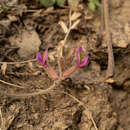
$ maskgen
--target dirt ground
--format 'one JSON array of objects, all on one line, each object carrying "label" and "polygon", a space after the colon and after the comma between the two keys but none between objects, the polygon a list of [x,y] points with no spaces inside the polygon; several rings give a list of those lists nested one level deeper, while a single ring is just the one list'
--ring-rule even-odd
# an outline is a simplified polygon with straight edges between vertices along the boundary
[{"label": "dirt ground", "polygon": [[[115,73],[113,77],[104,82],[102,80],[106,73],[108,61],[107,54],[107,46],[101,35],[101,26],[102,28],[101,16],[98,16],[96,12],[94,13],[90,12],[87,6],[87,2],[81,2],[77,7],[76,12],[80,14],[78,26],[72,30],[67,40],[66,47],[70,50],[72,46],[76,49],[77,45],[82,45],[86,54],[90,56],[90,62],[88,66],[80,69],[74,73],[68,78],[63,81],[52,91],[47,94],[35,96],[28,98],[19,98],[9,97],[5,94],[21,94],[34,92],[48,88],[54,81],[50,79],[43,69],[43,67],[35,60],[36,56],[36,52],[45,50],[48,45],[50,46],[48,60],[56,69],[57,47],[59,42],[64,39],[65,34],[58,22],[63,21],[68,25],[69,23],[69,10],[68,5],[62,8],[53,6],[55,7],[44,8],[36,1],[23,0],[19,2],[12,0],[16,6],[11,8],[7,8],[8,0],[7,0],[2,3],[3,8],[0,9],[0,67],[1,65],[0,74],[0,129],[3,130],[96,130],[92,118],[99,130],[130,130],[130,0],[110,0],[110,28],[112,36],[113,51],[115,60]],[[19,88],[21,86],[24,88]]]}]

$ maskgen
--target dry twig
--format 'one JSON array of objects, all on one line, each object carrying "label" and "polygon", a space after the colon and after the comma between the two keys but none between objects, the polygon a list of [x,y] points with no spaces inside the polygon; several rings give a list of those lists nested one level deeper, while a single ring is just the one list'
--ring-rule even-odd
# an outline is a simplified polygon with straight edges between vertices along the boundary
[{"label": "dry twig", "polygon": [[5,93],[3,94],[9,97],[16,98],[26,98],[39,95],[46,94],[53,90],[55,87],[59,85],[61,81],[59,80],[58,80],[54,82],[52,86],[44,90],[40,90],[37,92],[28,93],[20,94],[9,94]]},{"label": "dry twig", "polygon": [[1,83],[11,86],[19,88],[25,88],[25,87],[18,85],[7,82],[3,80],[0,80]]},{"label": "dry twig", "polygon": [[0,112],[1,124],[1,129],[5,130],[5,121],[2,115],[2,111],[0,106]]},{"label": "dry twig", "polygon": [[6,63],[7,64],[13,64],[11,65],[16,64],[18,63],[19,64],[24,64],[30,62],[35,62],[36,60],[37,59],[32,59],[30,60],[17,62],[0,62],[0,64]]},{"label": "dry twig", "polygon": [[114,72],[114,59],[112,46],[111,37],[109,26],[109,17],[108,4],[108,0],[102,0],[102,15],[103,21],[102,21],[104,25],[105,31],[105,41],[107,42],[108,50],[108,65],[107,72],[106,76],[107,78],[113,76]]}]

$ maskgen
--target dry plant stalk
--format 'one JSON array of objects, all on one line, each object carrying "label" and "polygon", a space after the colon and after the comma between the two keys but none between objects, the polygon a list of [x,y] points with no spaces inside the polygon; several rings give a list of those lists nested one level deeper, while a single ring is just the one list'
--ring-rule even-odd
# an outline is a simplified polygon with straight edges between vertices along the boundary
[{"label": "dry plant stalk", "polygon": [[108,64],[107,73],[106,77],[108,78],[112,76],[113,76],[114,72],[114,65],[115,67],[114,62],[114,57],[113,52],[111,38],[110,31],[109,27],[110,29],[109,24],[109,19],[108,4],[108,0],[102,0],[102,14],[103,20],[105,31],[105,41],[107,42],[108,50]]},{"label": "dry plant stalk", "polygon": [[7,82],[3,80],[0,80],[1,83],[14,87],[19,88],[23,88],[21,89],[25,88],[25,87],[18,85]]},{"label": "dry plant stalk", "polygon": [[38,61],[36,59],[32,59],[30,60],[17,62],[0,62],[0,64],[4,64],[4,63],[12,65],[17,64],[25,64],[29,62],[33,62]]}]

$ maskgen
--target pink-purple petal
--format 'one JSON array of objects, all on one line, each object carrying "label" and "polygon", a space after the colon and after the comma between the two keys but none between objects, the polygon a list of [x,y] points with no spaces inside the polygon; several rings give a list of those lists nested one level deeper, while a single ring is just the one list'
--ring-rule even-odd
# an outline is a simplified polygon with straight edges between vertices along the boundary
[{"label": "pink-purple petal", "polygon": [[43,58],[40,52],[37,52],[36,57],[36,58],[41,65],[45,67],[47,67],[47,63],[46,63],[48,52],[48,48],[49,48],[48,46],[45,52],[45,56],[44,54]]},{"label": "pink-purple petal", "polygon": [[82,59],[81,58],[81,54],[83,51],[82,47],[80,46],[78,46],[77,51],[77,62],[76,60],[77,64],[78,67],[83,67],[87,65],[89,62],[89,56],[87,56]]},{"label": "pink-purple petal", "polygon": [[36,57],[37,61],[42,64],[42,60],[43,62],[42,57],[42,56],[40,52],[37,52]]},{"label": "pink-purple petal", "polygon": [[45,55],[43,57],[43,63],[44,65],[47,59],[48,51],[48,49],[49,47],[48,46],[45,52]]},{"label": "pink-purple petal", "polygon": [[81,46],[78,46],[78,51],[79,53],[83,52],[83,50]]},{"label": "pink-purple petal", "polygon": [[87,57],[84,57],[81,61],[79,65],[79,67],[83,67],[87,65],[88,65],[89,61],[89,56],[85,56]]}]

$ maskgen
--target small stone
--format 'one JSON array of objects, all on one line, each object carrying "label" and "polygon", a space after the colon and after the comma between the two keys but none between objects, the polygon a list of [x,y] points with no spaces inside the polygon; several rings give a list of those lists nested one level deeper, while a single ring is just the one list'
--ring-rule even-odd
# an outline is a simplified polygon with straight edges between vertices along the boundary
[{"label": "small stone", "polygon": [[37,33],[35,30],[27,31],[29,30],[23,30],[22,33],[21,33],[17,36],[10,37],[9,39],[12,45],[14,45],[20,48],[18,51],[19,56],[22,58],[27,58],[31,56],[31,55],[36,53],[37,52],[38,52],[40,44],[41,44],[41,42]]}]

